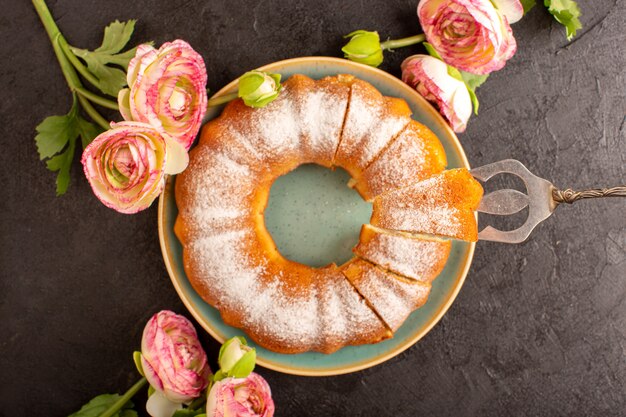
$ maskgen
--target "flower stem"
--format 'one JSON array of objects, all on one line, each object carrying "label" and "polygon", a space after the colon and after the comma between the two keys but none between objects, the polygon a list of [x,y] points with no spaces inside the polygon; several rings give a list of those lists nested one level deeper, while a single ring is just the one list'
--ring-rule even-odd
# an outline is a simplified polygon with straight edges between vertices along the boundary
[{"label": "flower stem", "polygon": [[82,96],[94,103],[113,110],[119,110],[118,104],[111,100],[107,99],[84,88],[80,87],[75,87],[75,91]]},{"label": "flower stem", "polygon": [[57,38],[62,36],[49,10],[46,5],[44,0],[31,0],[39,16],[51,42],[54,51],[68,85],[71,89],[80,82],[76,73],[60,48],[57,41]]},{"label": "flower stem", "polygon": [[[50,40],[61,69],[69,88],[73,92],[77,92],[77,89],[84,89],[75,69],[62,49],[61,44],[67,44],[53,18],[44,0],[31,0],[37,12]],[[78,98],[81,105],[87,114],[91,117],[93,121],[97,123],[107,131],[110,127],[109,123],[104,119],[84,96],[79,93]]]},{"label": "flower stem", "polygon": [[139,381],[135,383],[132,387],[105,411],[98,417],[110,417],[116,414],[147,382],[146,378],[142,377]]},{"label": "flower stem", "polygon": [[64,53],[67,58],[77,71],[91,84],[99,88],[99,82],[95,76],[85,67],[71,50],[66,40],[61,36],[56,39],[61,49]]},{"label": "flower stem", "polygon": [[82,107],[85,111],[91,118],[95,122],[101,127],[105,130],[109,130],[111,128],[110,124],[91,104],[84,96],[78,94],[78,99]]},{"label": "flower stem", "polygon": [[388,50],[395,49],[420,43],[425,41],[425,34],[415,35],[410,37],[393,40],[388,40],[381,43],[381,48],[384,50]]},{"label": "flower stem", "polygon": [[238,97],[238,93],[231,93],[219,97],[215,97],[208,100],[207,105],[209,107],[217,106],[231,101],[237,98]]}]

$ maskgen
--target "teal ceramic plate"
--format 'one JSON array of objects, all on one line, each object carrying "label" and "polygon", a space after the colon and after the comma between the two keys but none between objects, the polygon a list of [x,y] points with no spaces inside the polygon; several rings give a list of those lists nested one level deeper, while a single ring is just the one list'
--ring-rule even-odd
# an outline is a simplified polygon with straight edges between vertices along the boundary
[{"label": "teal ceramic plate", "polygon": [[[286,373],[313,376],[334,375],[348,373],[368,368],[394,357],[414,344],[428,332],[443,316],[459,292],[468,271],[473,255],[475,244],[454,241],[446,268],[435,281],[428,302],[410,316],[392,339],[372,345],[346,347],[332,354],[308,353],[291,355],[275,353],[257,346],[258,365]],[[469,167],[465,154],[456,136],[436,110],[418,94],[398,79],[380,70],[343,59],[324,57],[306,57],[282,61],[267,65],[260,69],[282,74],[284,80],[293,74],[300,73],[316,79],[340,73],[349,73],[369,82],[379,89],[384,95],[399,97],[407,101],[413,112],[413,117],[434,131],[445,147],[449,168],[460,167]],[[184,272],[182,261],[182,248],[173,231],[177,210],[174,197],[174,178],[170,178],[160,199],[158,216],[160,241],[165,263],[174,286],[185,305],[198,322],[214,337],[221,342],[235,335],[245,335],[242,331],[224,324],[217,310],[205,303],[193,289]],[[288,220],[290,207],[273,207],[276,184],[272,190],[266,223],[281,250],[281,239],[287,242],[299,233],[299,222]],[[347,240],[356,244],[359,231],[359,224],[368,221],[370,208],[363,204],[356,204],[353,216],[339,216],[345,224],[340,224],[337,233],[351,233]],[[280,179],[277,193],[286,195],[297,191],[292,184],[306,184],[308,177],[328,181],[314,172],[316,167],[303,167]],[[331,178],[327,194],[324,188],[317,187],[317,193],[325,193],[320,199],[337,202],[336,197],[347,194],[336,191]],[[336,211],[330,210],[319,212],[320,222],[336,223]],[[236,80],[215,94],[218,96],[236,91]],[[211,108],[206,116],[208,121],[221,113],[221,108]],[[343,209],[350,210],[351,201],[341,201]],[[290,226],[281,228],[281,221]],[[334,219],[324,219],[330,216]]]}]

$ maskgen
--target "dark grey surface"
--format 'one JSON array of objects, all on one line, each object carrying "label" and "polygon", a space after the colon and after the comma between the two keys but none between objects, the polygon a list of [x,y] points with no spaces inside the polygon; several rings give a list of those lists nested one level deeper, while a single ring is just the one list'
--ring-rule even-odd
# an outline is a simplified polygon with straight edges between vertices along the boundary
[{"label": "dark grey surface", "polygon": [[[324,378],[296,377],[259,369],[272,386],[279,416],[558,415],[626,416],[626,202],[615,200],[585,201],[563,209],[536,230],[528,243],[514,246],[479,242],[471,272],[458,298],[443,320],[418,344],[384,365],[349,375]],[[65,113],[71,100],[48,41],[30,2],[2,0],[0,19],[0,120],[2,124],[0,223],[0,326],[0,416],[36,415],[51,416],[68,414],[97,393],[123,391],[137,379],[130,353],[139,347],[142,328],[150,315],[164,307],[188,315],[170,283],[161,258],[156,227],[156,207],[130,217],[105,208],[93,196],[75,161],[70,192],[63,198],[54,197],[54,177],[37,158],[33,129],[45,115]],[[626,184],[626,1],[581,1],[584,28],[571,44],[543,8],[538,6],[514,27],[519,53],[480,89],[481,111],[460,137],[473,166],[511,157],[524,161],[532,171],[560,186],[579,187]],[[385,37],[402,37],[418,32],[414,1],[210,1],[187,2],[64,0],[50,3],[52,12],[70,43],[87,47],[97,47],[103,26],[115,19],[140,18],[133,41],[186,39],[205,57],[212,91],[249,69],[281,59],[309,55],[339,56],[341,35],[359,28],[376,29]],[[401,59],[422,49],[414,46],[388,55],[382,68],[398,76]],[[217,343],[205,334],[202,339],[212,358],[216,357]]]}]

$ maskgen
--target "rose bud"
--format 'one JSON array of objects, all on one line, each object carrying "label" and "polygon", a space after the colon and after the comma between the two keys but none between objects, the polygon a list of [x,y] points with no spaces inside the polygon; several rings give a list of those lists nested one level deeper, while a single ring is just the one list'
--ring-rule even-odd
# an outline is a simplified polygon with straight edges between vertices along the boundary
[{"label": "rose bud", "polygon": [[163,44],[158,50],[147,44],[138,46],[135,56],[129,63],[127,76],[128,88],[122,89],[117,96],[120,112],[125,120],[151,123],[160,133],[169,135],[189,150],[199,130],[207,105],[207,94],[206,90],[207,76],[205,65],[201,56],[182,40],[175,41]]},{"label": "rose bud", "polygon": [[350,40],[342,49],[345,58],[357,62],[372,66],[377,67],[383,62],[383,50],[380,43],[379,33],[373,31],[357,30],[345,36],[345,38],[350,38]]},{"label": "rose bud", "polygon": [[501,69],[514,54],[516,50],[516,42],[509,25],[519,20],[523,14],[523,8],[519,0],[433,0],[421,0],[418,5],[417,11],[421,26],[428,41],[447,64],[462,70],[476,74],[486,74]]},{"label": "rose bud", "polygon": [[146,407],[150,415],[154,417],[170,417],[180,405],[200,396],[208,384],[208,380],[211,372],[207,362],[207,357],[197,337],[197,333],[191,322],[184,317],[165,310],[154,315],[147,323],[143,333],[141,348],[141,364],[145,377],[155,391],[149,398]]},{"label": "rose bud", "polygon": [[85,149],[82,156],[84,172],[97,198],[106,206],[122,213],[132,214],[148,208],[163,189],[165,182],[165,174],[175,174],[183,171],[189,162],[186,150],[178,143],[168,137],[164,136],[149,124],[134,122],[111,123],[112,129],[104,132],[95,138]]},{"label": "rose bud", "polygon": [[463,82],[449,75],[447,65],[439,59],[426,55],[415,55],[406,59],[401,65],[403,81],[412,87],[427,100],[433,103],[447,120],[455,132],[464,132],[472,110],[471,98],[466,86]]},{"label": "rose bud", "polygon": [[272,417],[275,409],[270,388],[266,381],[259,375],[255,373],[251,373],[247,378],[227,378],[214,383],[208,396],[206,413],[207,417],[221,417],[225,416],[240,417]]},{"label": "rose bud", "polygon": [[246,73],[240,77],[238,84],[238,95],[244,102],[247,106],[260,108],[268,104],[277,98],[282,87],[280,83],[281,75],[254,70]]},{"label": "rose bud", "polygon": [[248,346],[246,341],[244,338],[234,337],[225,342],[220,349],[218,360],[222,374],[239,378],[247,377],[251,373],[254,368],[256,359],[256,353],[255,349]]}]

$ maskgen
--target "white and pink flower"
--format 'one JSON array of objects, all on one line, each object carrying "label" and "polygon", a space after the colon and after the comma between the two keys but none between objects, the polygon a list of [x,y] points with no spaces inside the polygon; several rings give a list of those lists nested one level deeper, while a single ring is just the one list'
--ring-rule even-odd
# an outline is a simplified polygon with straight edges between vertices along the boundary
[{"label": "white and pink flower", "polygon": [[207,417],[224,417],[228,416],[237,417],[272,417],[274,413],[275,408],[268,383],[259,375],[253,372],[247,378],[226,378],[216,382],[212,387],[207,399],[207,408],[206,413]]},{"label": "white and pink flower", "polygon": [[148,322],[144,330],[141,345],[141,363],[143,371],[147,380],[156,391],[153,395],[160,394],[173,403],[184,403],[200,396],[208,384],[208,378],[211,373],[207,360],[206,354],[199,342],[196,331],[189,320],[170,311],[164,310],[154,315]]},{"label": "white and pink flower", "polygon": [[84,172],[95,194],[102,203],[118,212],[130,214],[146,209],[163,190],[166,174],[175,174],[183,171],[188,163],[188,155],[183,146],[162,134],[149,124],[134,122],[111,123],[112,129],[104,132],[94,139],[83,152],[82,161]]},{"label": "white and pink flower", "polygon": [[516,51],[516,43],[510,25],[522,18],[523,8],[519,0],[421,0],[418,5],[417,11],[419,19],[427,40],[435,49],[446,63],[461,70],[476,74],[486,74],[501,69]]},{"label": "white and pink flower", "polygon": [[138,46],[135,57],[129,63],[127,77],[128,87],[119,91],[118,100],[120,111],[125,120],[145,122],[153,125],[160,133],[169,135],[189,150],[198,132],[207,107],[207,94],[206,90],[207,76],[205,64],[201,56],[187,43],[181,40],[176,40],[162,45],[158,50],[147,44]]},{"label": "white and pink flower", "polygon": [[426,55],[415,55],[406,59],[402,64],[402,80],[413,88],[427,100],[433,103],[450,124],[455,132],[464,132],[472,111],[472,105],[469,93],[464,83],[448,74],[447,65],[439,59]]}]

